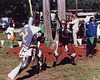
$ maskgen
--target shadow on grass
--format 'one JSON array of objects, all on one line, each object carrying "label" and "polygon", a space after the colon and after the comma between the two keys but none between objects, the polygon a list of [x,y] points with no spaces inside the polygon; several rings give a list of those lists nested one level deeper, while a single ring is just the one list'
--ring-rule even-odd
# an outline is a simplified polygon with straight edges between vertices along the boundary
[{"label": "shadow on grass", "polygon": [[[15,79],[17,80],[21,80],[29,78],[35,75],[36,74],[40,73],[39,72],[37,69],[37,66],[32,66],[30,70],[27,71],[29,74],[22,77]],[[20,74],[19,73],[19,75],[20,75]]]},{"label": "shadow on grass", "polygon": [[[22,77],[15,79],[18,80],[23,80],[31,77],[35,75],[35,74],[39,74],[39,70],[38,70],[36,65],[34,66],[32,66],[30,70],[27,71],[29,74]],[[56,66],[58,66],[68,64],[72,64],[71,61],[72,60],[68,57],[64,57],[66,58],[62,59],[60,63],[56,64]],[[46,61],[46,59],[42,67],[42,71],[44,71],[48,68],[52,68],[54,67],[47,66]],[[19,75],[20,75],[20,74],[19,73]]]},{"label": "shadow on grass", "polygon": [[[29,74],[22,77],[15,79],[18,80],[23,80],[31,77],[35,75],[35,74],[39,74],[39,72],[42,72],[38,70],[36,65],[34,66],[32,66],[30,70],[26,71],[26,72],[30,73]],[[42,71],[45,71],[47,67],[48,68],[52,68],[46,65],[48,64],[44,63],[43,66]],[[20,74],[19,73],[19,75],[20,75]]]},{"label": "shadow on grass", "polygon": [[68,57],[64,57],[66,58],[62,59],[60,63],[56,64],[56,61],[54,61],[52,67],[54,67],[67,64],[77,65],[77,64],[73,62],[73,64],[70,58]]},{"label": "shadow on grass", "polygon": [[20,45],[15,45],[12,47],[18,47]]},{"label": "shadow on grass", "polygon": [[97,54],[98,50],[96,48],[94,51],[94,54]]},{"label": "shadow on grass", "polygon": [[61,62],[56,65],[58,66],[60,65],[71,64],[71,59],[69,57],[65,57],[65,58],[61,60]]},{"label": "shadow on grass", "polygon": [[100,43],[100,41],[96,41],[99,43]]},{"label": "shadow on grass", "polygon": [[18,39],[17,41],[23,41],[19,39]]}]

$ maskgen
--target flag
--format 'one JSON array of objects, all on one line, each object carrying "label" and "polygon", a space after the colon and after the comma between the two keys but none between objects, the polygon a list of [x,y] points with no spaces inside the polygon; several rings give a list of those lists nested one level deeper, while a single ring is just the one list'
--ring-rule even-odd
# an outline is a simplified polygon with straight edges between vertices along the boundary
[{"label": "flag", "polygon": [[18,41],[19,47],[21,47],[22,43],[22,41]]},{"label": "flag", "polygon": [[3,46],[5,41],[3,40],[1,40],[1,44],[3,48]]},{"label": "flag", "polygon": [[93,44],[94,40],[94,37],[90,37],[89,39],[92,44]]},{"label": "flag", "polygon": [[50,41],[46,41],[47,48],[48,46],[49,48]]},{"label": "flag", "polygon": [[22,41],[23,46],[27,48],[29,48],[30,45],[32,40],[33,35],[39,31],[40,29],[41,31],[41,28],[34,26],[27,26],[29,27],[24,27],[18,34]]},{"label": "flag", "polygon": [[82,39],[77,39],[78,42],[81,46],[82,44]]},{"label": "flag", "polygon": [[41,25],[40,25],[42,33],[44,33],[44,24],[43,24]]}]

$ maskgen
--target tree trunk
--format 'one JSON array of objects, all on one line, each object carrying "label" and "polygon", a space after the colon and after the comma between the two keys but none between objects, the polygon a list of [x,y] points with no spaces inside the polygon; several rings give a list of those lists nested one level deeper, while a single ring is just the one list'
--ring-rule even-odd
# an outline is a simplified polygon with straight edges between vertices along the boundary
[{"label": "tree trunk", "polygon": [[78,5],[77,2],[79,1],[76,0],[76,15],[77,13]]},{"label": "tree trunk", "polygon": [[51,27],[51,18],[50,14],[51,16],[50,11],[50,4],[49,0],[43,0],[43,13],[44,27],[44,35],[46,38],[46,40],[53,41]]},{"label": "tree trunk", "polygon": [[[64,4],[66,4],[65,0],[57,0],[58,12],[58,16],[60,21],[63,19],[67,20],[66,19],[66,5]],[[59,36],[56,31],[56,35],[55,40],[59,41]],[[58,21],[57,23],[57,29],[61,28],[60,27],[60,25]]]}]

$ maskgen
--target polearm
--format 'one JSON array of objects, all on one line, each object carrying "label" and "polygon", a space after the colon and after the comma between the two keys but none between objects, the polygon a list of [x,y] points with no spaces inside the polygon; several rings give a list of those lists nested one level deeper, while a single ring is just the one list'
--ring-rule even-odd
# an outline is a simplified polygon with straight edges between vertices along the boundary
[{"label": "polearm", "polygon": [[29,0],[30,12],[30,13],[33,18],[33,14],[32,7],[31,0]]},{"label": "polearm", "polygon": [[62,28],[62,25],[60,20],[56,12],[55,13],[55,14],[59,23],[61,28]]},{"label": "polearm", "polygon": [[28,24],[31,25],[33,24],[33,14],[32,7],[31,0],[29,0],[30,12],[31,16],[28,21]]},{"label": "polearm", "polygon": [[[62,26],[61,22],[56,12],[54,12],[60,25],[60,28],[62,29]],[[62,30],[61,29],[61,35],[60,33],[59,36],[62,36]],[[66,24],[67,24],[67,23],[66,22]],[[57,31],[58,31],[58,30],[57,29]]]},{"label": "polearm", "polygon": [[[56,12],[54,12],[56,16],[61,28],[62,28],[62,25],[60,20]],[[67,24],[67,23],[66,22],[66,24]]]},{"label": "polearm", "polygon": [[60,25],[61,25],[60,19],[59,18],[56,12],[55,13],[55,14]]}]

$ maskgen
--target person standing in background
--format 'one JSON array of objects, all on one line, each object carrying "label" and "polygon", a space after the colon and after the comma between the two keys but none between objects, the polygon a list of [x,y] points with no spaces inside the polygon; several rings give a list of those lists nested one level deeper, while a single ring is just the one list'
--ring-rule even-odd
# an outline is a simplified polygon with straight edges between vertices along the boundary
[{"label": "person standing in background", "polygon": [[6,24],[3,20],[2,22],[2,30],[4,31],[6,28]]},{"label": "person standing in background", "polygon": [[15,24],[14,19],[12,19],[13,27],[15,27]]},{"label": "person standing in background", "polygon": [[40,21],[40,23],[39,27],[40,27],[42,32],[42,36],[44,36],[44,26],[43,21]]},{"label": "person standing in background", "polygon": [[[11,22],[9,26],[7,29],[6,33],[8,37],[8,43],[10,44],[10,38],[11,36],[15,36],[15,29],[13,28],[13,24]],[[14,47],[10,45],[11,48],[12,48]]]},{"label": "person standing in background", "polygon": [[79,26],[78,28],[79,24],[79,20],[77,16],[77,14],[73,14],[74,21],[73,19],[72,22],[67,23],[69,24],[73,24],[72,28],[73,32],[73,36],[74,46],[77,47],[78,47],[77,38],[77,33],[79,30]]},{"label": "person standing in background", "polygon": [[[87,58],[89,54],[93,55],[90,57],[95,56],[94,50],[96,50],[94,48],[96,47],[97,35],[97,29],[99,25],[98,24],[95,20],[96,19],[95,16],[92,16],[90,19],[90,21],[87,25],[87,38],[88,36],[87,42],[86,49],[87,51],[86,52],[86,56]],[[93,38],[93,44],[90,40],[90,38]]]},{"label": "person standing in background", "polygon": [[12,23],[14,28],[15,28],[15,23],[14,19],[11,19],[10,23]]}]

